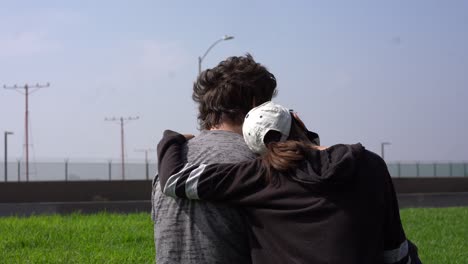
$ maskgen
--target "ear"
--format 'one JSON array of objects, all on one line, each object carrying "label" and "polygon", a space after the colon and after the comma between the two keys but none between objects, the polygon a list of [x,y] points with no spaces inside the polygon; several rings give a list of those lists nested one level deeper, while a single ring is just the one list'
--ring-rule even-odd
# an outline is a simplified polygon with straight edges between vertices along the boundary
[{"label": "ear", "polygon": [[256,103],[256,99],[254,96],[252,99],[252,104],[251,102],[252,108],[255,108],[257,106]]}]

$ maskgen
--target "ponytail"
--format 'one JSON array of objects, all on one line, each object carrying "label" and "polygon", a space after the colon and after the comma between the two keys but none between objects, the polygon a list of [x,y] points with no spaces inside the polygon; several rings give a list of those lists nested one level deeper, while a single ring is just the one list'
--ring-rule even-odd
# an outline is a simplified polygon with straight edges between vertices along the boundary
[{"label": "ponytail", "polygon": [[271,142],[266,145],[267,151],[262,157],[262,174],[265,175],[267,183],[278,184],[279,182],[278,173],[283,173],[290,172],[297,168],[305,159],[307,159],[311,150],[310,144],[300,141],[292,140],[288,140],[283,142]]}]

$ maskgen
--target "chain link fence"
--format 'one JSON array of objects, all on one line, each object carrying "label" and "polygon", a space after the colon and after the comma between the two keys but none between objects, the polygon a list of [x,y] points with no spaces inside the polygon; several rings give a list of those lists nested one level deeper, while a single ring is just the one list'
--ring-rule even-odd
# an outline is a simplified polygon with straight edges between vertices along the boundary
[{"label": "chain link fence", "polygon": [[417,162],[415,163],[391,163],[387,164],[390,173],[392,177],[468,177],[468,163],[464,162],[447,162],[422,163]]},{"label": "chain link fence", "polygon": [[[63,162],[35,162],[29,164],[29,181],[80,181],[101,180],[105,181],[120,180],[147,180],[152,179],[157,172],[157,168],[156,164],[148,163],[125,163],[124,170],[122,170],[122,163],[104,162],[73,162],[65,161]],[[391,176],[396,178],[433,177],[468,177],[468,162],[463,162],[405,163],[391,163],[387,164]],[[0,162],[0,182],[4,182],[6,178],[8,182],[13,182],[17,181],[22,182],[27,181],[25,163],[20,161],[8,162],[7,167],[7,175],[5,178],[5,164]]]},{"label": "chain link fence", "polygon": [[71,162],[67,160],[63,162],[39,162],[29,163],[29,177],[26,176],[26,167],[24,162],[19,161],[7,163],[6,177],[5,174],[5,164],[0,162],[0,182],[20,182],[31,181],[85,181],[100,180],[104,181],[121,180],[148,180],[153,178],[157,171],[157,164],[145,163],[125,163],[124,169],[121,163],[105,162]]}]

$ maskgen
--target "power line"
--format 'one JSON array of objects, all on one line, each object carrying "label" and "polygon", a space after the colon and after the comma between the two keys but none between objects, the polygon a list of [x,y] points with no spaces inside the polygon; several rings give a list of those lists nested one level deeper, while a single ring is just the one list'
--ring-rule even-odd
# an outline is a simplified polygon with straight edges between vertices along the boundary
[{"label": "power line", "polygon": [[[47,83],[44,85],[40,84],[30,85],[26,84],[23,86],[17,86],[19,85],[8,86],[4,85],[3,88],[5,89],[9,89],[19,91],[24,90],[25,100],[25,148],[26,170],[26,181],[29,181],[29,126],[28,128],[29,122],[29,94],[30,94],[36,91],[41,88],[45,88],[51,86],[49,85],[51,84]],[[34,89],[31,92],[30,89]]]},{"label": "power line", "polygon": [[130,121],[137,120],[140,118],[137,116],[133,117],[122,117],[118,118],[114,117],[110,118],[105,118],[105,121],[111,121],[115,122],[115,121],[119,122],[121,129],[121,158],[122,180],[125,180],[125,162],[124,139],[124,124],[129,122]]}]

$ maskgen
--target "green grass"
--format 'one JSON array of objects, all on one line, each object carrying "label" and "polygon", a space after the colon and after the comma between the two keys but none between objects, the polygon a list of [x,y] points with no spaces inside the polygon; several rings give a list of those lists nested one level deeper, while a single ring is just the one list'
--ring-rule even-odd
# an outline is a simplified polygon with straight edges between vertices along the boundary
[{"label": "green grass", "polygon": [[0,263],[114,263],[154,263],[155,256],[153,238],[153,227],[150,215],[146,213],[125,215],[101,213],[93,215],[84,215],[76,214],[64,216],[57,215],[51,216],[36,216],[25,218],[9,217],[0,219]]},{"label": "green grass", "polygon": [[[137,214],[114,214],[103,213],[92,215],[83,215],[77,214],[61,216],[35,216],[26,218],[10,217],[0,218],[0,263],[130,263],[154,263],[153,226],[149,214],[145,213]],[[405,209],[400,212],[408,238],[418,245],[421,258],[424,264],[439,264],[443,263],[468,264],[468,207],[464,208],[420,209]]]},{"label": "green grass", "polygon": [[461,208],[443,208],[437,209],[433,208],[407,209],[401,210],[401,217],[407,237],[417,245],[419,249],[419,254],[424,264],[468,264],[468,207]]}]

